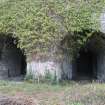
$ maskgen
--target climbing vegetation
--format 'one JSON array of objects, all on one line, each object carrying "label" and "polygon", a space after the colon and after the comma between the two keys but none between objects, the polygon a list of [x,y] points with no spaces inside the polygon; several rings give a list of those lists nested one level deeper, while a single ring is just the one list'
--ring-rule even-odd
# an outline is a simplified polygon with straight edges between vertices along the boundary
[{"label": "climbing vegetation", "polygon": [[[0,0],[0,33],[5,33],[5,35],[10,35],[12,33],[13,37],[17,37],[19,38],[19,42],[18,46],[23,49],[25,49],[26,53],[37,52],[35,53],[41,52],[45,52],[54,50],[54,46],[60,46],[62,47],[60,42],[65,39],[66,36],[69,36],[69,46],[64,46],[65,49],[70,48],[71,53],[76,46],[78,46],[79,47],[85,43],[87,39],[91,36],[94,31],[99,31],[100,24],[99,23],[99,17],[104,8],[105,0]],[[84,30],[89,30],[88,32],[84,32]]]}]

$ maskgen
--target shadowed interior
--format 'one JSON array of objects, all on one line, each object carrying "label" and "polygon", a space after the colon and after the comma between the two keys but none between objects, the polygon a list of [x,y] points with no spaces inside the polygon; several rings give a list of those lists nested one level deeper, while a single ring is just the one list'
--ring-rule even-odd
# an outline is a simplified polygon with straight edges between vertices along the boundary
[{"label": "shadowed interior", "polygon": [[92,52],[88,50],[82,49],[79,53],[79,55],[77,59],[76,60],[76,79],[95,79],[97,76],[97,55]]},{"label": "shadowed interior", "polygon": [[18,41],[17,39],[10,36],[2,36],[0,39],[0,78],[6,78],[15,77],[23,75],[27,74],[26,73],[26,56],[25,56],[23,51],[19,48],[17,48]]},{"label": "shadowed interior", "polygon": [[85,80],[90,79],[88,80],[93,79],[97,79],[99,74],[101,73],[101,67],[103,72],[104,64],[102,63],[100,63],[104,61],[104,59],[102,59],[102,55],[104,58],[104,52],[103,54],[104,48],[103,40],[104,41],[101,37],[94,36],[85,44],[86,45],[82,47],[79,52],[78,55],[75,60],[75,65],[74,63],[75,69],[73,71],[74,79],[80,80],[83,79],[81,80],[87,79]]}]

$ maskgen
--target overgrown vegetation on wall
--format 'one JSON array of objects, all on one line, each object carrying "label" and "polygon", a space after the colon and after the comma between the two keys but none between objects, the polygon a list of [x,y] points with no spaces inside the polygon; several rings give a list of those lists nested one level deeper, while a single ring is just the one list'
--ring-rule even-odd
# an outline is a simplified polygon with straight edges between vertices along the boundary
[{"label": "overgrown vegetation on wall", "polygon": [[[101,13],[105,3],[105,0],[0,0],[0,32],[8,34],[9,33],[13,34],[14,37],[18,37],[19,39],[19,44],[18,46],[26,50],[26,53],[33,52],[41,52],[39,51],[45,52],[52,48],[54,48],[54,46],[60,46],[60,43],[65,37],[68,33],[69,39],[69,45],[70,51],[74,51],[73,49],[77,47],[79,47],[85,43],[87,39],[91,36],[94,31],[99,31],[99,19],[100,13]],[[83,32],[85,30],[91,30],[88,32]],[[77,34],[78,32],[82,32],[83,33],[81,34]],[[64,46],[65,49],[69,46]]]}]

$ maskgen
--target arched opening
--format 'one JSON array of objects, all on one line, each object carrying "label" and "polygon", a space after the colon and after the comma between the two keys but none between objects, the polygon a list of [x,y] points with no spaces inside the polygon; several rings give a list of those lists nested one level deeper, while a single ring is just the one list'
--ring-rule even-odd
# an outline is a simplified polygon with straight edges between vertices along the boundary
[{"label": "arched opening", "polygon": [[105,40],[101,37],[101,33],[96,33],[98,34],[93,35],[87,42],[80,50],[78,54],[78,55],[74,61],[75,62],[74,65],[75,66],[73,70],[73,78],[77,80],[86,80],[101,79],[102,75],[103,74],[104,74],[105,65],[104,67],[105,58],[104,60],[105,52],[104,54],[105,50],[104,51],[105,47],[105,42],[104,42]]},{"label": "arched opening", "polygon": [[0,79],[4,79],[17,77],[21,77],[25,75],[26,73],[26,56],[25,56],[23,51],[19,48],[17,48],[18,40],[17,38],[13,38],[12,36],[2,36],[1,34],[0,39]]}]

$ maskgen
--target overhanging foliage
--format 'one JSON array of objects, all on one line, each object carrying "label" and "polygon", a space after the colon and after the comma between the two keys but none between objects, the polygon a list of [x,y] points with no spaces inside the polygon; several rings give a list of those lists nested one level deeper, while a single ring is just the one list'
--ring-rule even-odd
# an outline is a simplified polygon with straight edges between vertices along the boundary
[{"label": "overhanging foliage", "polygon": [[[20,47],[26,50],[26,53],[29,53],[30,51],[34,52],[42,51],[46,51],[52,47],[59,44],[61,40],[63,40],[66,34],[72,32],[72,33],[76,32],[90,29],[92,30],[99,31],[99,20],[98,20],[105,3],[105,0],[0,0],[0,32],[3,33],[12,33],[14,37],[18,37],[19,39],[19,47]],[[81,46],[87,39],[87,38],[91,36],[93,31],[90,32],[90,33],[83,35],[69,34],[70,40],[69,42],[71,43],[70,45],[74,42],[76,43],[74,44]],[[69,46],[70,48],[75,46],[70,46]],[[73,39],[71,38],[76,37]]]}]

